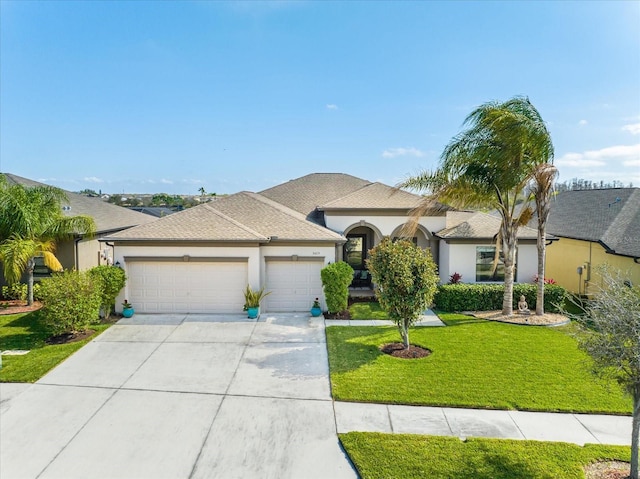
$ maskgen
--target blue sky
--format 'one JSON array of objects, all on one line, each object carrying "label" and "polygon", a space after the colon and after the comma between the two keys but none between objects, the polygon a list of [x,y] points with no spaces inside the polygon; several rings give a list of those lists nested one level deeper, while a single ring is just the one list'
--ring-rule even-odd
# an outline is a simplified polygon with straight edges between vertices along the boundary
[{"label": "blue sky", "polygon": [[482,103],[526,94],[548,122],[562,179],[618,180],[640,186],[640,1],[577,2],[244,2],[0,1],[0,170],[39,180],[73,191],[89,188],[106,192],[158,192],[196,194],[200,186],[211,192],[257,191],[311,172],[342,172],[391,185],[420,170],[434,168],[445,145],[459,132],[465,116]]}]

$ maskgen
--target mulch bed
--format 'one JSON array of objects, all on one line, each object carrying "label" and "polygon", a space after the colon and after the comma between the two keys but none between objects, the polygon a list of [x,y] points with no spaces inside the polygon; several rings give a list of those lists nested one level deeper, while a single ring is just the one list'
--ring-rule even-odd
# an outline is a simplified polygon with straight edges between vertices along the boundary
[{"label": "mulch bed", "polygon": [[626,479],[630,477],[630,464],[625,462],[615,461],[605,461],[601,462],[597,462],[589,465],[584,468],[586,479]]},{"label": "mulch bed", "polygon": [[536,326],[555,326],[567,323],[569,321],[567,317],[560,314],[552,313],[545,313],[544,315],[538,316],[533,312],[529,315],[523,315],[516,312],[510,316],[503,315],[499,309],[498,311],[481,311],[469,313],[474,317],[483,319],[516,324]]},{"label": "mulch bed", "polygon": [[324,312],[323,314],[325,319],[351,320],[350,312],[347,310],[341,312],[335,313]]},{"label": "mulch bed", "polygon": [[45,342],[50,345],[57,345],[71,343],[81,341],[91,336],[96,331],[89,329],[80,332],[66,333],[59,335],[49,337]]},{"label": "mulch bed", "polygon": [[39,301],[35,301],[31,306],[27,306],[26,301],[20,300],[0,300],[0,305],[8,305],[8,307],[0,307],[0,315],[7,315],[23,313],[32,312],[40,309],[43,305]]},{"label": "mulch bed", "polygon": [[380,350],[384,353],[392,356],[397,358],[408,359],[414,359],[426,357],[431,354],[431,350],[415,345],[410,345],[409,349],[405,349],[403,343],[389,343],[380,347]]}]

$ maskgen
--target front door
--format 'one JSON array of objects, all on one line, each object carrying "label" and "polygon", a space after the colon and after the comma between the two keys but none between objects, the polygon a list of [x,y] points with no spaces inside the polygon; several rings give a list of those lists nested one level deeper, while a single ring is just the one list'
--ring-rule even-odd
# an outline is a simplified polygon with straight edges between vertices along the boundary
[{"label": "front door", "polygon": [[362,234],[347,234],[347,242],[344,246],[344,257],[346,262],[355,270],[365,270],[366,244],[366,235]]}]

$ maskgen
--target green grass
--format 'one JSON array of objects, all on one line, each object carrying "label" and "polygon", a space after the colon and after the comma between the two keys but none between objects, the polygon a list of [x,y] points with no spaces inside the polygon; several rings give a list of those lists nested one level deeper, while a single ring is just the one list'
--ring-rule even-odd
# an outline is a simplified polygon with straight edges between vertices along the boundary
[{"label": "green grass", "polygon": [[389,318],[387,313],[383,311],[378,302],[358,302],[352,304],[349,308],[351,319],[360,320],[368,320],[372,319],[383,320],[388,320]]},{"label": "green grass", "polygon": [[50,336],[37,320],[38,312],[32,313],[0,316],[0,351],[11,350],[30,350],[29,354],[18,356],[2,356],[2,367],[0,371],[0,382],[35,382],[50,370],[88,342],[88,341],[108,328],[110,324],[100,324],[91,326],[96,332],[92,337],[82,341],[60,345],[46,345],[45,340]]},{"label": "green grass", "polygon": [[587,445],[583,447],[565,443],[474,438],[463,441],[453,437],[445,437],[410,435],[353,432],[340,435],[340,439],[363,479],[401,478],[406,479],[430,478],[449,479],[467,478],[482,479],[575,479],[584,478],[583,466],[602,460],[630,461],[630,448],[622,446]]},{"label": "green grass", "polygon": [[568,333],[573,326],[558,328],[530,327],[480,320],[459,314],[440,314],[448,327],[414,328],[410,329],[410,342],[431,349],[432,354],[425,358],[411,360],[394,358],[381,352],[378,346],[401,340],[396,327],[328,327],[327,336],[333,397],[337,400],[363,402],[519,410],[627,414],[631,413],[631,400],[616,383],[595,379],[589,370],[591,362],[587,355],[578,349],[576,342]]}]

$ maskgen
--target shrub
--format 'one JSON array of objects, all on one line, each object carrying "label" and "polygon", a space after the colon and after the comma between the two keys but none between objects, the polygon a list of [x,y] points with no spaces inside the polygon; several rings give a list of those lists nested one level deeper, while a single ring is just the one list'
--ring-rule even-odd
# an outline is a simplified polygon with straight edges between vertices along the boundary
[{"label": "shrub", "polygon": [[451,275],[449,280],[449,284],[458,284],[462,282],[462,275],[456,272],[453,272],[455,273]]},{"label": "shrub", "polygon": [[40,282],[43,306],[41,310],[40,319],[49,332],[54,335],[82,331],[99,321],[99,313],[101,302],[101,294],[100,287],[89,273],[72,270],[57,274]]},{"label": "shrub", "polygon": [[[15,300],[19,300],[26,301],[28,289],[27,288],[27,284],[23,283],[13,283],[15,284],[2,286],[2,296],[4,299]],[[33,285],[33,293],[35,301],[40,299],[39,291],[40,287],[39,282]]]},{"label": "shrub", "polygon": [[331,313],[337,313],[346,310],[348,305],[348,288],[353,280],[354,269],[344,261],[329,264],[321,270],[321,277],[328,310]]},{"label": "shrub", "polygon": [[89,274],[99,286],[101,298],[101,309],[104,317],[108,319],[115,306],[115,300],[120,291],[123,289],[126,283],[126,277],[125,273],[122,269],[115,266],[105,265],[100,265],[89,270]]},{"label": "shrub", "polygon": [[[477,311],[500,310],[502,307],[504,284],[449,284],[440,285],[434,299],[435,304],[438,309],[449,312],[460,311]],[[559,312],[563,305],[567,293],[563,287],[550,284],[545,287],[545,311],[554,312]],[[514,305],[519,301],[519,296],[524,295],[530,309],[534,309],[536,305],[536,284],[516,283],[513,288]]]}]

